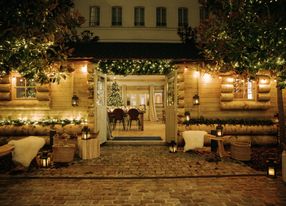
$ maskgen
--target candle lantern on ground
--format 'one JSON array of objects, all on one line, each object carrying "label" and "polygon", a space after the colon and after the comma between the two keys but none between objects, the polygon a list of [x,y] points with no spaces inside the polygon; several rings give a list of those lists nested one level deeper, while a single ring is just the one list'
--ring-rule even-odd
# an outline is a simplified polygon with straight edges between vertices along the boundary
[{"label": "candle lantern on ground", "polygon": [[277,176],[277,162],[274,158],[270,158],[266,160],[267,172],[267,176],[271,178],[276,178]]},{"label": "candle lantern on ground", "polygon": [[176,153],[177,151],[177,145],[175,141],[171,141],[171,142],[169,146],[169,152],[172,153]]},{"label": "candle lantern on ground", "polygon": [[82,139],[84,139],[85,140],[90,138],[90,128],[88,126],[84,126],[82,130]]},{"label": "candle lantern on ground", "polygon": [[218,137],[222,137],[223,135],[223,128],[221,124],[219,124],[216,128],[216,136]]},{"label": "candle lantern on ground", "polygon": [[48,151],[45,151],[41,153],[40,158],[40,166],[44,168],[46,168],[50,166],[51,161]]}]

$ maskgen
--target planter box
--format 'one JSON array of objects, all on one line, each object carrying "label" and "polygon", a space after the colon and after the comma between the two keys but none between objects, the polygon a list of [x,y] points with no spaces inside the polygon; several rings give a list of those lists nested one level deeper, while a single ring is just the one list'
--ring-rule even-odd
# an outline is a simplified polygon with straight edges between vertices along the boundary
[{"label": "planter box", "polygon": [[232,142],[231,145],[231,157],[234,159],[242,161],[249,161],[251,158],[251,144],[248,142],[240,142],[236,141],[238,142]]}]

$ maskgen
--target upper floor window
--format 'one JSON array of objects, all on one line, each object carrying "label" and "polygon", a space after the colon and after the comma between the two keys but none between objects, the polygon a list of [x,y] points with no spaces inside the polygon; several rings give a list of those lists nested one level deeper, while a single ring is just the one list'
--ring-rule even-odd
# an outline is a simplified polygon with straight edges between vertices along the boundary
[{"label": "upper floor window", "polygon": [[182,8],[178,8],[178,25],[179,27],[184,26],[188,26],[188,9],[184,7],[180,7]]},{"label": "upper floor window", "polygon": [[255,85],[255,82],[248,78],[240,77],[238,77],[234,79],[234,98],[236,99],[253,100],[254,100]]},{"label": "upper floor window", "polygon": [[19,99],[36,99],[36,85],[34,80],[26,80],[25,78],[21,77],[16,77],[16,83],[15,87],[16,91],[16,98]]},{"label": "upper floor window", "polygon": [[166,8],[164,7],[157,7],[156,10],[156,26],[165,26],[167,25],[166,20]]},{"label": "upper floor window", "polygon": [[112,26],[122,26],[122,7],[116,6],[114,7],[112,7]]},{"label": "upper floor window", "polygon": [[145,25],[144,18],[145,20],[144,11],[144,7],[135,7],[134,10],[134,25],[137,26],[143,26]]},{"label": "upper floor window", "polygon": [[203,6],[200,6],[200,21],[203,21],[208,18],[209,14],[207,8]]},{"label": "upper floor window", "polygon": [[100,8],[97,6],[94,6],[90,7],[90,20],[89,25],[90,27],[95,26],[99,26],[100,24]]}]

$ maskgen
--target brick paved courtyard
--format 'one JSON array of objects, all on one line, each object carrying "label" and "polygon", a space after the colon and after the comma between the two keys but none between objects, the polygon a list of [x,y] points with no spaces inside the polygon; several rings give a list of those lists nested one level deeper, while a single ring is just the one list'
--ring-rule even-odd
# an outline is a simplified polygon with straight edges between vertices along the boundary
[{"label": "brick paved courtyard", "polygon": [[234,205],[256,205],[267,206],[286,205],[286,185],[281,181],[281,177],[274,179],[267,178],[263,172],[257,172],[240,162],[227,158],[217,162],[209,162],[205,160],[206,155],[192,152],[185,153],[181,152],[174,154],[169,153],[167,147],[162,145],[142,146],[106,145],[101,147],[101,157],[91,160],[78,160],[66,167],[43,169],[34,169],[17,175],[1,174],[0,179],[0,206],[13,205],[19,206],[62,205],[162,205],[224,205],[229,206]]}]

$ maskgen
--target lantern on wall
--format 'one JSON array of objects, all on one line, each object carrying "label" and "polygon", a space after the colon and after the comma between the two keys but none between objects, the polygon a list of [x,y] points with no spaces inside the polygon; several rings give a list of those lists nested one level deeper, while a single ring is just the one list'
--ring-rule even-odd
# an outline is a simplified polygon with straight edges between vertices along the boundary
[{"label": "lantern on wall", "polygon": [[177,145],[175,141],[171,141],[171,142],[169,146],[169,152],[172,153],[176,153],[177,151]]},{"label": "lantern on wall", "polygon": [[72,98],[72,106],[78,106],[79,101],[79,97],[75,95],[73,95]]},{"label": "lantern on wall", "polygon": [[277,161],[273,158],[268,159],[266,160],[267,170],[267,176],[271,178],[276,178],[277,174]]},{"label": "lantern on wall", "polygon": [[218,126],[217,124],[216,131],[216,136],[218,137],[222,137],[223,135],[223,128],[221,124],[219,124]]},{"label": "lantern on wall", "polygon": [[193,105],[199,105],[200,103],[200,99],[198,94],[197,94],[193,96]]}]

